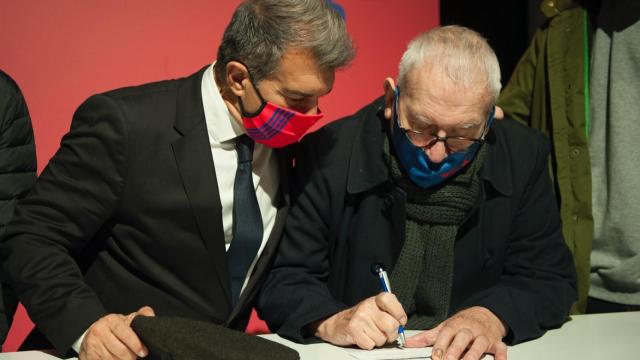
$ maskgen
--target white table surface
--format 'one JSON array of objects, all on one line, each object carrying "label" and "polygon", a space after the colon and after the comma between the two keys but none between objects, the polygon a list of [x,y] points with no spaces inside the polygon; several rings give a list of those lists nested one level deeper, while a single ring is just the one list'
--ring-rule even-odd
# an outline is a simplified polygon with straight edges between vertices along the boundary
[{"label": "white table surface", "polygon": [[[572,316],[571,320],[564,324],[560,329],[550,330],[541,338],[508,348],[508,359],[513,360],[554,360],[558,359],[593,360],[609,359],[614,360],[640,360],[640,312],[619,313]],[[305,345],[297,344],[281,338],[275,334],[261,335],[267,339],[281,343],[296,349],[300,354],[302,360],[354,360],[347,353],[339,348],[325,343]],[[28,352],[7,353],[0,354],[0,360],[52,360],[57,358],[41,352],[32,351]]]}]

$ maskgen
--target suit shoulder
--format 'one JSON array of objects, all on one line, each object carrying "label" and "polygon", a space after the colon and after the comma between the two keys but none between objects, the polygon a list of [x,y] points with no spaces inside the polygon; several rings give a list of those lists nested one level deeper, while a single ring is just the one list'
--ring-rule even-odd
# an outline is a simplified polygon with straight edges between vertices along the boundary
[{"label": "suit shoulder", "polygon": [[382,109],[384,102],[379,98],[363,107],[353,114],[334,120],[308,136],[309,141],[327,143],[327,138],[333,140],[329,143],[332,143],[334,147],[337,144],[352,144],[356,136],[360,133],[362,128],[369,125],[373,125],[377,126],[378,119],[377,115]]},{"label": "suit shoulder", "polygon": [[124,87],[105,92],[99,95],[107,96],[115,100],[127,100],[132,98],[136,98],[169,92],[172,92],[176,90],[181,79],[172,79],[170,80],[165,80],[132,86]]},{"label": "suit shoulder", "polygon": [[136,103],[140,101],[144,102],[144,98],[148,101],[153,100],[158,100],[162,101],[165,96],[173,96],[178,90],[182,86],[187,83],[196,81],[200,82],[204,68],[194,74],[180,78],[163,80],[137,85],[118,88],[91,96],[88,101],[95,97],[107,97],[118,102],[127,103],[131,102]]},{"label": "suit shoulder", "polygon": [[542,146],[548,146],[548,139],[544,134],[537,130],[529,127],[517,121],[507,118],[503,120],[496,120],[492,128],[498,138],[499,141],[503,141],[510,148],[516,147],[519,148],[534,148]]},{"label": "suit shoulder", "polygon": [[492,128],[493,135],[493,139],[489,140],[494,143],[493,149],[496,151],[493,157],[500,165],[498,166],[504,169],[511,169],[514,184],[525,184],[529,183],[531,177],[535,177],[540,171],[546,171],[547,161],[550,148],[549,142],[546,136],[540,132],[514,120],[507,119],[496,122]]},{"label": "suit shoulder", "polygon": [[4,95],[15,96],[21,93],[19,88],[17,84],[9,75],[5,73],[0,70],[0,93]]}]

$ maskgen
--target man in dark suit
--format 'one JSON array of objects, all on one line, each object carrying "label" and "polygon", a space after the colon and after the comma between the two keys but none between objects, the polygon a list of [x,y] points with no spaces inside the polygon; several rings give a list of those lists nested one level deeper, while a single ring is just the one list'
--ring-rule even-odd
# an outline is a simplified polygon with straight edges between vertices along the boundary
[{"label": "man in dark suit", "polygon": [[[562,324],[577,296],[574,264],[562,237],[560,221],[547,168],[548,144],[543,135],[511,120],[493,122],[494,105],[500,89],[500,70],[494,53],[482,36],[468,29],[454,26],[434,29],[414,38],[401,60],[397,86],[392,78],[385,79],[385,95],[349,117],[331,124],[305,138],[297,155],[291,208],[277,259],[260,296],[258,308],[269,325],[281,335],[300,342],[312,334],[334,344],[369,349],[397,340],[399,326],[423,331],[406,341],[406,346],[433,346],[433,359],[480,359],[485,352],[495,354],[496,360],[506,360],[506,343],[513,344],[541,336],[546,329]],[[392,293],[382,292],[379,277],[371,273],[381,264],[388,269]]]},{"label": "man in dark suit", "polygon": [[326,0],[247,0],[237,8],[223,36],[215,63],[186,78],[116,90],[91,97],[77,109],[71,127],[31,193],[17,208],[17,215],[8,226],[2,249],[5,270],[34,322],[59,351],[76,350],[81,359],[106,358],[135,358],[148,352],[129,326],[134,315],[169,315],[204,320],[238,329],[245,328],[254,298],[272,262],[289,204],[287,178],[291,160],[286,146],[295,142],[320,118],[318,99],[332,88],[335,69],[349,63],[354,51],[343,20]]}]

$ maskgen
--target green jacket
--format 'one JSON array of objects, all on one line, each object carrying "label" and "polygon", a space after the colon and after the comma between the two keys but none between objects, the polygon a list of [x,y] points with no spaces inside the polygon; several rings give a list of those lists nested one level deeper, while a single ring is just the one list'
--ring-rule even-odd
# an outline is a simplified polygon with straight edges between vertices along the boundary
[{"label": "green jacket", "polygon": [[564,0],[547,0],[542,2],[541,8],[548,20],[536,33],[530,46],[520,60],[509,82],[502,92],[498,104],[504,111],[506,116],[520,121],[548,135],[552,146],[550,167],[563,224],[563,232],[566,242],[573,254],[578,276],[579,299],[572,311],[576,313],[584,313],[589,289],[590,255],[593,236],[593,223],[591,209],[591,185],[590,162],[586,132],[588,128],[588,85],[588,61],[586,70],[584,58],[588,59],[590,24],[585,8],[571,1]]}]

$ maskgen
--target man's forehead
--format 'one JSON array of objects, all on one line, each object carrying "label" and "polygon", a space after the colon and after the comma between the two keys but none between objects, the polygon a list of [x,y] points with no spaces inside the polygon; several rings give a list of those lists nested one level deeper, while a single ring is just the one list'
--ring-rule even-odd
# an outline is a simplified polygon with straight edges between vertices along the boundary
[{"label": "man's forehead", "polygon": [[332,88],[334,77],[334,71],[319,66],[313,54],[309,50],[291,49],[285,52],[279,65],[274,72],[264,79],[279,83],[280,88],[285,91],[303,94],[312,94],[323,93]]},{"label": "man's forehead", "polygon": [[456,126],[482,123],[485,119],[488,105],[485,97],[479,96],[475,93],[463,93],[433,92],[426,88],[406,86],[406,92],[404,86],[401,90],[401,102],[403,109],[408,117],[413,120],[425,124],[443,126]]},{"label": "man's forehead", "polygon": [[441,72],[424,69],[421,71],[410,71],[404,79],[400,90],[403,98],[407,99],[410,104],[422,104],[428,107],[442,107],[468,109],[476,108],[481,111],[485,111],[488,107],[490,102],[487,91],[487,84],[463,85],[451,78]]}]

